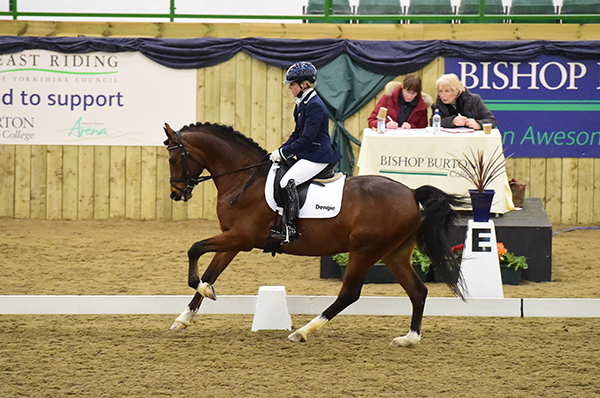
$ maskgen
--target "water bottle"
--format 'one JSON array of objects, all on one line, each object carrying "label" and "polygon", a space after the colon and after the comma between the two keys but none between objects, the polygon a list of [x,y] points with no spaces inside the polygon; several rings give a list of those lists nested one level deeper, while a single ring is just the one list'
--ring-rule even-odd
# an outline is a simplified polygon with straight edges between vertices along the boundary
[{"label": "water bottle", "polygon": [[377,118],[377,131],[379,134],[383,134],[384,133],[386,128],[385,123],[385,119],[379,118]]},{"label": "water bottle", "polygon": [[439,114],[439,109],[435,109],[435,113],[432,119],[432,123],[433,131],[434,134],[439,134],[441,126],[441,117]]},{"label": "water bottle", "polygon": [[379,134],[383,134],[385,132],[386,128],[386,124],[387,108],[384,107],[380,107],[377,117],[377,131]]}]

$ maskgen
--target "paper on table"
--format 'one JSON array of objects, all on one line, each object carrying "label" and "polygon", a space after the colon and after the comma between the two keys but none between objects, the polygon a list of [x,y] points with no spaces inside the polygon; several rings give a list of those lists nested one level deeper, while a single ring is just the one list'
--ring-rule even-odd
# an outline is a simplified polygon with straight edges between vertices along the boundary
[{"label": "paper on table", "polygon": [[455,134],[458,133],[467,133],[474,132],[475,130],[471,128],[465,127],[458,127],[456,128],[441,128],[441,132],[442,131]]}]

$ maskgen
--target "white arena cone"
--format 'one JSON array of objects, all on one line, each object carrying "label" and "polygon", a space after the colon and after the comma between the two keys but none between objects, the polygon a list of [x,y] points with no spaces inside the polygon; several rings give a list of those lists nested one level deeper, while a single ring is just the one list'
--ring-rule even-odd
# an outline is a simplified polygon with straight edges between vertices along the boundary
[{"label": "white arena cone", "polygon": [[288,310],[285,287],[283,286],[261,286],[259,289],[253,323],[251,331],[264,330],[286,330],[290,331],[292,328],[292,321]]},{"label": "white arena cone", "polygon": [[495,226],[493,221],[483,222],[477,222],[469,220],[461,264],[462,273],[467,289],[469,297],[474,298],[504,298],[496,239]]}]

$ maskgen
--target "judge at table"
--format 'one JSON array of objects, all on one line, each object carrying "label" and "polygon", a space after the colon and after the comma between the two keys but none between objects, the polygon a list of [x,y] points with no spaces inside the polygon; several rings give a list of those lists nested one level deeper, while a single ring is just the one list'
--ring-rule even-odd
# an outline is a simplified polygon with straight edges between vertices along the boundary
[{"label": "judge at table", "polygon": [[492,128],[496,128],[496,120],[492,112],[488,109],[479,95],[471,93],[463,84],[454,73],[442,75],[436,82],[436,86],[438,91],[438,95],[436,101],[432,106],[433,114],[435,113],[435,109],[439,109],[439,113],[441,117],[441,127],[451,128],[460,127],[467,127],[477,130],[481,130],[483,124],[487,123],[492,124]]},{"label": "judge at table", "polygon": [[427,127],[427,109],[428,105],[422,96],[429,99],[429,105],[432,102],[430,97],[422,92],[422,88],[421,79],[416,75],[408,75],[402,83],[394,81],[387,84],[385,88],[385,94],[380,98],[368,119],[368,125],[373,128],[377,128],[377,116],[381,107],[387,108],[387,112],[386,129],[392,129],[403,128],[401,129],[422,128]]}]

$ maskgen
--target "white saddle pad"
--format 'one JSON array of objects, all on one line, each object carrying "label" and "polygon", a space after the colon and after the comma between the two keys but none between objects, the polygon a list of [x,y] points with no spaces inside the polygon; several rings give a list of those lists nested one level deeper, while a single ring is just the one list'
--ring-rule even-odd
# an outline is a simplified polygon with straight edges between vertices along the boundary
[{"label": "white saddle pad", "polygon": [[[299,218],[331,218],[337,216],[341,207],[342,195],[345,182],[345,175],[340,178],[332,182],[327,183],[323,186],[316,184],[310,184],[305,203],[299,211]],[[271,168],[268,175],[265,187],[265,197],[269,206],[272,210],[282,214],[283,209],[277,206],[274,196],[273,188],[276,171],[279,167],[279,163],[274,163]]]}]

